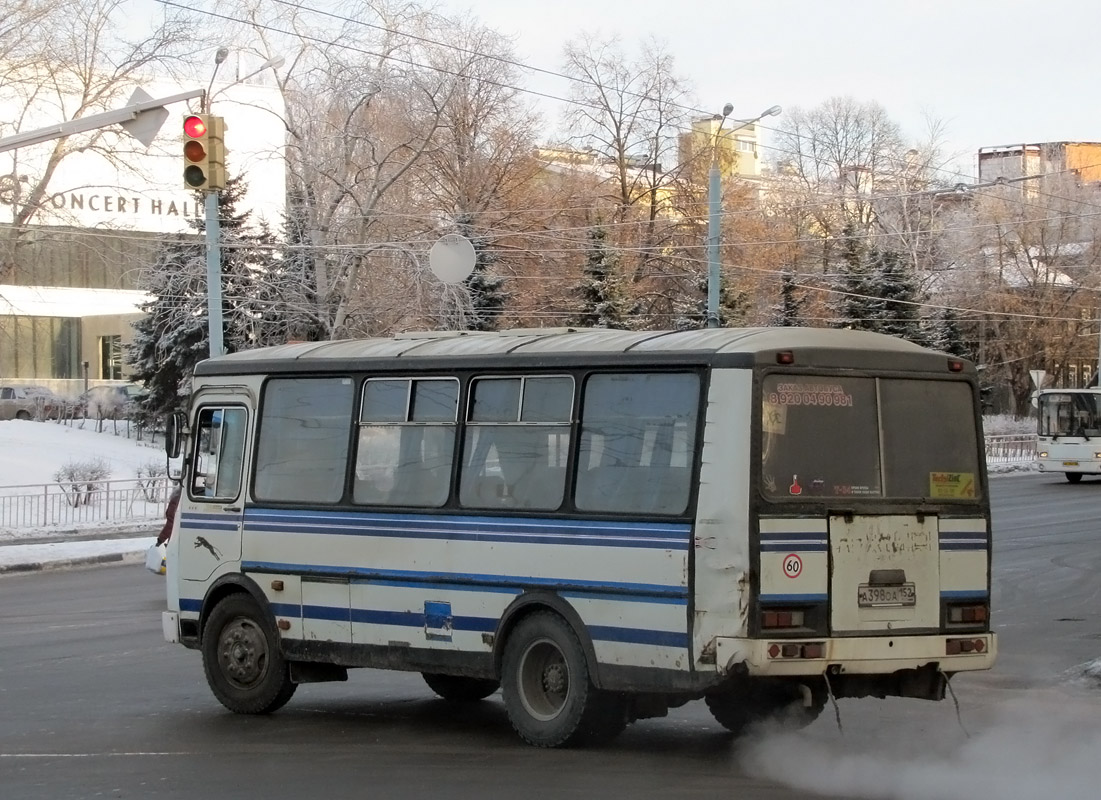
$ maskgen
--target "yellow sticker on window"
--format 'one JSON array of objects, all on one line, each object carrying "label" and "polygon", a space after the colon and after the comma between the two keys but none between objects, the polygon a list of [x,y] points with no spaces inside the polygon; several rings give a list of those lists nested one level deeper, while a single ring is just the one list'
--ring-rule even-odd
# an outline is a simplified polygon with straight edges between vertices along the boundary
[{"label": "yellow sticker on window", "polygon": [[764,432],[783,435],[786,430],[786,407],[766,400],[763,402],[762,415],[762,424]]},{"label": "yellow sticker on window", "polygon": [[930,472],[930,498],[975,498],[975,486],[974,473],[948,472]]}]

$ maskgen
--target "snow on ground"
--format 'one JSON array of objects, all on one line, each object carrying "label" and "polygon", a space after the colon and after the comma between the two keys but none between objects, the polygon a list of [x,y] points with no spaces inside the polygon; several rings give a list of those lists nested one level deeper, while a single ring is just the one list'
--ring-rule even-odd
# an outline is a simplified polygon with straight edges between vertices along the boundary
[{"label": "snow on ground", "polygon": [[39,485],[53,483],[56,471],[67,464],[99,458],[109,464],[111,479],[136,479],[138,469],[152,463],[165,467],[165,459],[162,442],[139,441],[125,436],[125,422],[119,422],[119,435],[114,435],[111,421],[104,421],[104,432],[95,432],[96,420],[86,420],[82,429],[79,422],[66,424],[32,421],[13,420],[0,422],[0,491],[11,486]]},{"label": "snow on ground", "polygon": [[[54,475],[58,469],[69,464],[101,459],[107,464],[112,480],[130,480],[136,478],[139,470],[151,464],[164,465],[163,444],[159,439],[155,444],[126,437],[124,423],[119,424],[120,433],[116,436],[112,423],[106,422],[102,432],[95,432],[96,422],[88,419],[82,429],[79,422],[70,424],[14,420],[0,422],[0,495],[25,494],[28,486],[39,487],[55,483]],[[91,521],[64,528],[13,530],[0,530],[0,544],[26,538],[35,538],[47,533],[62,535],[81,532],[103,531],[105,535],[146,526],[152,533],[150,537],[108,538],[98,541],[73,541],[31,544],[14,544],[0,547],[0,569],[17,564],[60,562],[119,554],[131,557],[143,553],[154,540],[157,524],[156,520],[143,526],[134,522]]]},{"label": "snow on ground", "polygon": [[144,553],[156,540],[155,536],[143,537],[83,541],[63,541],[35,544],[0,546],[0,572],[15,565],[44,564],[55,564],[101,558],[114,555],[121,556],[128,561],[136,561],[144,558]]}]

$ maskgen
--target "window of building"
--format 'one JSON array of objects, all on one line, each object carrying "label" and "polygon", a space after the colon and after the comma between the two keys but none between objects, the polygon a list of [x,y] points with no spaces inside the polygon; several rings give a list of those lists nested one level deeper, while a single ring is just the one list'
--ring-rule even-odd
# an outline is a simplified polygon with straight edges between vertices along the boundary
[{"label": "window of building", "polygon": [[99,337],[100,363],[100,378],[108,380],[122,380],[122,344],[120,335],[108,335]]}]

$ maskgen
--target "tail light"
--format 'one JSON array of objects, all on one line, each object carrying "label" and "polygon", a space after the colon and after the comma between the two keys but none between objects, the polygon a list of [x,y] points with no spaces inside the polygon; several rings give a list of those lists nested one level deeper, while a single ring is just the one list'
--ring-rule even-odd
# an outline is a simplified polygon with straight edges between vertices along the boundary
[{"label": "tail light", "polygon": [[773,659],[781,658],[786,659],[822,659],[825,655],[825,647],[823,642],[772,642],[766,652],[769,657]]},{"label": "tail light", "polygon": [[802,628],[804,624],[804,611],[799,609],[770,609],[761,612],[761,629],[774,630],[793,628]]},{"label": "tail light", "polygon": [[946,640],[946,655],[955,655],[971,653],[980,653],[984,652],[986,648],[986,644],[985,640],[980,638],[974,639],[967,639],[954,638]]},{"label": "tail light", "polygon": [[957,605],[949,606],[947,610],[947,619],[948,623],[957,625],[980,624],[986,623],[989,617],[987,604],[973,604],[971,605]]}]

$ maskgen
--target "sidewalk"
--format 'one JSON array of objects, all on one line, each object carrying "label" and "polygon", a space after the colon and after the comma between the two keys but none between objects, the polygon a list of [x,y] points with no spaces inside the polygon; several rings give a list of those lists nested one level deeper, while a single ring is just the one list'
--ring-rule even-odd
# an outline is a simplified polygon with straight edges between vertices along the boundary
[{"label": "sidewalk", "polygon": [[155,541],[159,526],[154,522],[140,528],[114,531],[66,532],[49,535],[0,540],[0,575],[29,573],[43,570],[109,563],[143,563],[145,552]]}]

